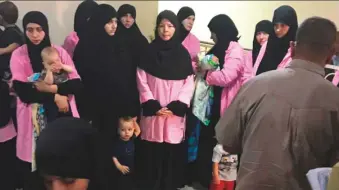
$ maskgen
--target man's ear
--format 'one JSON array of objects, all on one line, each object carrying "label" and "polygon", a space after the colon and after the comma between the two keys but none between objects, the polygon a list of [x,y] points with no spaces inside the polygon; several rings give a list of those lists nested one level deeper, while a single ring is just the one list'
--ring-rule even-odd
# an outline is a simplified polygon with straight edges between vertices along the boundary
[{"label": "man's ear", "polygon": [[295,55],[296,42],[294,41],[290,41],[291,55],[292,59]]}]

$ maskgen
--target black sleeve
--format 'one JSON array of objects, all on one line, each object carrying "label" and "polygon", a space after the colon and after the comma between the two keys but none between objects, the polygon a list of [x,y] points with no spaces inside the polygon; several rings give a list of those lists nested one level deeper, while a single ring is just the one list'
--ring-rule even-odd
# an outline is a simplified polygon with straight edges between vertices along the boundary
[{"label": "black sleeve", "polygon": [[66,96],[67,95],[73,94],[74,95],[79,94],[83,88],[83,85],[80,79],[73,79],[57,85],[58,87],[58,94]]},{"label": "black sleeve", "polygon": [[171,103],[167,105],[167,108],[171,111],[172,111],[174,115],[181,117],[184,117],[187,112],[188,107],[187,104],[183,103],[179,101],[172,101]]},{"label": "black sleeve", "polygon": [[142,112],[143,116],[155,116],[156,114],[162,107],[158,101],[156,100],[149,100],[146,102],[142,103]]},{"label": "black sleeve", "polygon": [[20,30],[21,29],[19,29],[15,27],[16,28],[12,28],[11,30],[6,32],[6,43],[9,45],[15,43],[19,44],[20,45],[24,44],[23,43],[23,36]]},{"label": "black sleeve", "polygon": [[10,106],[11,100],[9,92],[9,87],[7,83],[1,81],[0,88],[0,128],[6,126],[9,122],[11,117],[10,113]]},{"label": "black sleeve", "polygon": [[32,103],[39,103],[54,102],[54,98],[55,94],[51,93],[40,92],[30,83],[23,82],[15,80],[13,82],[13,87],[16,93],[22,102],[29,104]]}]

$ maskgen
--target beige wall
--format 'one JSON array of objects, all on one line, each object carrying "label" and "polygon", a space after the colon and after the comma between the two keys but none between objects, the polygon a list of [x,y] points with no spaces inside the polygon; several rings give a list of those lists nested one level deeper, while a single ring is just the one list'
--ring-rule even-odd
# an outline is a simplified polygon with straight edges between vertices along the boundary
[{"label": "beige wall", "polygon": [[223,13],[229,15],[235,23],[241,36],[240,43],[247,48],[251,48],[255,26],[258,21],[265,19],[271,20],[273,16],[273,12],[279,5],[289,5],[295,8],[298,16],[298,20],[300,24],[305,19],[312,16],[320,16],[328,18],[335,22],[339,28],[339,17],[338,13],[339,9],[339,1],[159,1],[159,12],[165,9],[173,10],[176,13],[183,6],[190,6],[196,11],[196,21],[192,32],[197,35],[200,40],[206,41],[210,41],[210,32],[207,27],[208,23],[213,16]]},{"label": "beige wall", "polygon": [[[38,10],[43,12],[47,17],[49,22],[50,30],[50,35],[53,43],[58,44],[62,44],[65,38],[73,29],[74,14],[76,9],[78,5],[81,1],[13,1],[18,6],[20,13],[18,23],[21,28],[22,26],[22,19],[25,14],[29,11],[34,10]],[[133,4],[137,10],[137,22],[140,28],[146,37],[152,33],[155,20],[156,19],[158,2],[156,1],[98,1],[98,3],[104,3],[111,4],[117,10],[121,4],[128,3]]]}]

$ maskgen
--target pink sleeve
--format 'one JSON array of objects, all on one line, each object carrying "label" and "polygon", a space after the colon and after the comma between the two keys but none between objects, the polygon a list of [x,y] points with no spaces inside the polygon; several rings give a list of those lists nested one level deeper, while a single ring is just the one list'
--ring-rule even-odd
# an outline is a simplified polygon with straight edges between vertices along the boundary
[{"label": "pink sleeve", "polygon": [[58,48],[62,63],[67,65],[71,67],[73,71],[68,75],[69,77],[69,79],[78,79],[81,77],[78,74],[73,62],[73,61],[68,53],[61,47]]},{"label": "pink sleeve", "polygon": [[194,92],[195,86],[194,80],[194,76],[192,74],[185,79],[184,84],[182,88],[179,93],[178,99],[179,101],[184,103],[188,105],[189,106]]},{"label": "pink sleeve", "polygon": [[252,58],[252,51],[244,51],[244,59],[245,63],[244,70],[244,74],[242,83],[244,84],[245,83],[252,78],[253,67]]},{"label": "pink sleeve", "polygon": [[71,57],[73,57],[74,46],[73,46],[71,41],[66,38],[62,47],[66,50]]},{"label": "pink sleeve", "polygon": [[237,49],[234,49],[235,52],[231,52],[225,56],[224,66],[222,70],[218,71],[212,71],[208,72],[207,76],[206,81],[209,85],[213,85],[218,86],[225,87],[242,75],[244,68],[243,53],[244,52]]},{"label": "pink sleeve", "polygon": [[278,66],[277,69],[281,69],[287,67],[292,60],[291,55],[291,48],[289,48],[288,51],[285,56],[281,62]]},{"label": "pink sleeve", "polygon": [[10,68],[12,75],[12,81],[15,80],[23,82],[27,82],[27,76],[25,76],[25,72],[23,71],[25,67],[20,56],[20,52],[21,48],[17,48],[12,54],[10,61]]},{"label": "pink sleeve", "polygon": [[338,69],[335,73],[334,78],[333,78],[332,82],[336,87],[338,85],[339,81],[339,72]]},{"label": "pink sleeve", "polygon": [[143,70],[138,68],[137,71],[137,86],[139,91],[140,99],[141,103],[147,102],[149,100],[154,99],[153,95],[148,85],[147,76],[146,72]]}]

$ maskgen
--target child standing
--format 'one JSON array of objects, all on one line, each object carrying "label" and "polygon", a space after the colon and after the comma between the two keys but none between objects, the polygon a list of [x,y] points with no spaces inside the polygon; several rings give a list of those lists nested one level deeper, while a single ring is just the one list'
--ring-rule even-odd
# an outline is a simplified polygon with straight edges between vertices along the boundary
[{"label": "child standing", "polygon": [[128,117],[124,117],[119,119],[119,126],[118,131],[120,138],[118,138],[114,146],[112,157],[114,164],[119,172],[118,173],[118,179],[116,180],[118,184],[117,190],[132,190],[135,188],[133,176],[134,174],[134,154],[135,150],[134,139],[140,135],[140,128],[136,121],[136,118]]},{"label": "child standing", "polygon": [[210,187],[210,190],[233,190],[234,188],[237,175],[237,171],[238,159],[237,155],[233,155],[226,152],[220,144],[218,144],[214,147],[212,160],[213,164],[213,180]]}]

